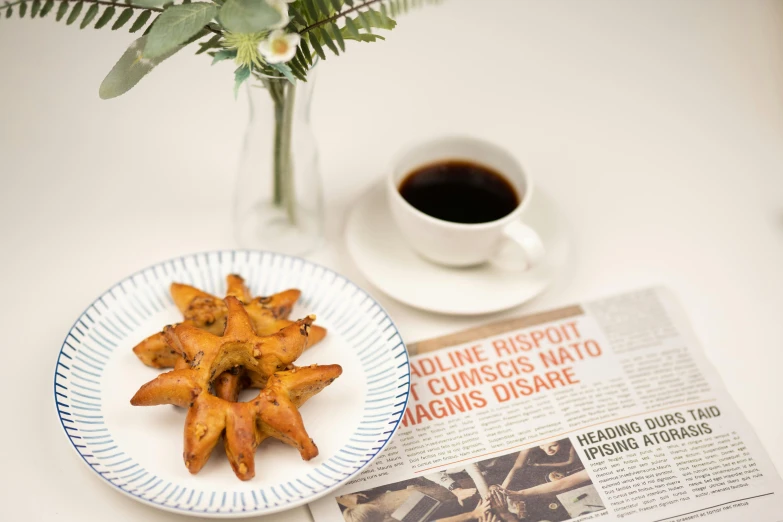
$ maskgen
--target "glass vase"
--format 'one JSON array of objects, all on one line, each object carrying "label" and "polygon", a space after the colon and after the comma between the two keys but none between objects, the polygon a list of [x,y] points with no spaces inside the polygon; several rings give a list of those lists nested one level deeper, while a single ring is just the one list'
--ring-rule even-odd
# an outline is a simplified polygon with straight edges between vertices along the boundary
[{"label": "glass vase", "polygon": [[239,166],[234,209],[234,226],[236,238],[241,247],[274,251],[292,255],[305,255],[321,245],[323,238],[323,200],[316,141],[311,127],[309,114],[316,70],[310,70],[307,82],[297,81],[293,83],[282,77],[257,76],[248,81],[249,109],[249,120]]}]

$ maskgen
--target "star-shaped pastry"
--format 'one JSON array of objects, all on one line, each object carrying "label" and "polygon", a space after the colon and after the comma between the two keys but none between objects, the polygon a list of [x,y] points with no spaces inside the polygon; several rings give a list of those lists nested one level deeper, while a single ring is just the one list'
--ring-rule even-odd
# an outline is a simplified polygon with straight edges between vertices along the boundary
[{"label": "star-shaped pastry", "polygon": [[[255,332],[260,336],[270,335],[292,324],[287,318],[300,295],[300,290],[291,289],[266,297],[253,297],[240,276],[233,274],[227,276],[227,296],[234,296],[243,303],[253,325]],[[222,335],[226,323],[227,309],[223,300],[189,285],[172,282],[170,291],[175,304],[182,313],[186,324],[190,324],[216,335]],[[157,368],[183,368],[187,366],[179,352],[167,343],[165,333],[159,332],[147,338],[133,348],[134,353],[145,365]],[[227,400],[236,401],[242,388],[254,384],[237,368],[221,375],[214,385],[218,396]],[[307,347],[314,345],[326,336],[325,328],[313,325],[309,334]]]},{"label": "star-shaped pastry", "polygon": [[[226,453],[237,477],[246,481],[254,476],[254,452],[259,443],[270,436],[297,448],[303,459],[308,460],[319,454],[317,448],[305,429],[298,407],[333,381],[343,372],[339,364],[296,368],[292,364],[304,351],[314,315],[295,322],[271,335],[261,336],[254,331],[249,314],[237,298],[230,296],[224,300],[227,312],[225,330],[222,337],[200,329],[186,322],[163,330],[168,341],[190,366],[164,373],[141,387],[131,400],[132,405],[174,404],[188,409],[184,434],[184,461],[190,473],[197,473],[204,465],[221,436],[225,434]],[[256,397],[248,402],[231,402],[212,395],[209,387],[216,377],[236,366],[244,367],[253,382],[263,386]]]}]

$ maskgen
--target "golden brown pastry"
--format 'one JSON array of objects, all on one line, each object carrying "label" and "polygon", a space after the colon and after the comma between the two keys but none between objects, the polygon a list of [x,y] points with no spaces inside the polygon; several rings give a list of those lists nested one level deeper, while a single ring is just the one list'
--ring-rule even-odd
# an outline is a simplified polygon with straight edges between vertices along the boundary
[{"label": "golden brown pastry", "polygon": [[[227,278],[227,296],[234,296],[243,303],[258,336],[270,335],[292,324],[286,319],[300,295],[300,290],[291,289],[266,297],[253,297],[240,276],[231,273]],[[172,283],[170,287],[171,294],[177,308],[182,312],[184,319],[183,323],[191,324],[215,335],[222,335],[225,328],[227,311],[225,303],[220,299],[189,285]],[[148,366],[159,368],[181,367],[182,356],[175,348],[169,345],[163,332],[158,332],[144,340],[132,349],[142,362]],[[242,370],[237,368],[233,373],[222,376],[215,384],[216,395],[227,400],[236,401],[240,390],[250,385],[250,380],[244,378]],[[310,331],[307,347],[314,345],[326,336],[325,328],[313,325]]]},{"label": "golden brown pastry", "polygon": [[[234,296],[244,304],[258,335],[269,335],[291,324],[286,318],[300,295],[300,290],[291,289],[266,297],[252,297],[240,276],[233,274],[227,276],[227,296]],[[175,304],[182,314],[185,322],[220,336],[224,330],[227,311],[223,300],[189,285],[172,282],[170,291]],[[157,368],[173,368],[181,355],[168,345],[162,331],[150,336],[134,347],[133,351],[145,365]],[[326,330],[314,325],[309,338],[308,347],[322,340],[326,334]]]},{"label": "golden brown pastry", "polygon": [[[197,473],[204,465],[221,435],[225,434],[226,452],[237,477],[246,481],[254,476],[254,450],[266,437],[271,436],[297,448],[303,459],[308,460],[319,454],[317,448],[305,430],[298,406],[332,382],[343,371],[338,364],[297,368],[292,365],[305,348],[314,316],[308,316],[269,336],[257,336],[248,313],[237,297],[229,296],[224,301],[226,308],[226,328],[221,337],[186,322],[163,330],[167,340],[189,366],[171,371],[160,375],[140,388],[131,400],[132,405],[172,404],[188,408],[184,434],[184,461],[191,473]],[[253,382],[263,386],[258,395],[249,402],[233,403],[210,394],[210,385],[215,379],[236,366],[244,367]]]}]

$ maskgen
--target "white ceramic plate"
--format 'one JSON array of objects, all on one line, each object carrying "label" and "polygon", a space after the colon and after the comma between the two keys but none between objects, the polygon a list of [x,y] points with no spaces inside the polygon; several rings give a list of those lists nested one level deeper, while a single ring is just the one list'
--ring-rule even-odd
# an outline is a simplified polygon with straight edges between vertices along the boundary
[{"label": "white ceramic plate", "polygon": [[[112,488],[151,506],[183,514],[217,517],[243,517],[267,514],[306,504],[336,488],[370,463],[394,433],[407,403],[410,378],[406,347],[389,315],[364,291],[334,271],[298,258],[271,253],[251,251],[222,251],[191,255],[163,262],[129,276],[96,299],[78,319],[67,335],[57,359],[53,388],[57,413],[71,445],[90,468]],[[190,475],[182,460],[182,443],[185,412],[172,406],[132,407],[129,401],[138,388],[162,371],[144,366],[130,350],[139,340],[182,318],[169,296],[168,285],[173,281],[191,284],[215,295],[224,295],[226,274],[242,274],[254,295],[266,295],[288,288],[300,288],[303,296],[290,317],[297,318],[313,312],[329,333],[323,341],[303,354],[296,365],[340,363],[343,375],[300,408],[306,427],[319,449],[319,456],[305,463],[296,450],[275,440],[266,440],[256,452],[256,477],[244,483],[234,476],[220,443],[204,468],[196,475]]]},{"label": "white ceramic plate", "polygon": [[401,235],[388,208],[383,185],[377,185],[362,197],[350,215],[346,229],[346,240],[348,251],[361,272],[371,283],[396,300],[423,310],[454,315],[472,315],[496,312],[520,305],[544,291],[554,278],[563,271],[568,259],[569,244],[566,224],[549,196],[537,188],[523,216],[523,221],[538,232],[547,251],[541,262],[530,270],[516,269],[518,252],[511,246],[500,253],[496,261],[472,268],[448,268],[427,261],[412,250]]}]

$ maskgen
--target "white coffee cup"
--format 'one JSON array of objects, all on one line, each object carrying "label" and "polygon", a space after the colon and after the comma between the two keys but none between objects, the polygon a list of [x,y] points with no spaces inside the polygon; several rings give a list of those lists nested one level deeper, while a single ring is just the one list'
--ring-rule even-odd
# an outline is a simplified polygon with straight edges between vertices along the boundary
[{"label": "white coffee cup", "polygon": [[[518,268],[524,269],[530,268],[539,262],[546,251],[539,236],[534,230],[523,223],[523,215],[530,202],[533,191],[532,181],[513,156],[498,146],[475,138],[458,136],[448,136],[414,144],[403,149],[393,161],[387,181],[387,197],[392,213],[400,231],[411,247],[423,257],[438,264],[455,267],[465,267],[482,264],[495,258],[505,242],[511,241],[518,246]],[[400,186],[408,174],[424,166],[435,163],[454,160],[466,161],[486,167],[502,175],[516,191],[519,203],[514,210],[502,218],[488,222],[469,224],[447,221],[433,217],[417,209],[405,200],[400,193]]]}]

